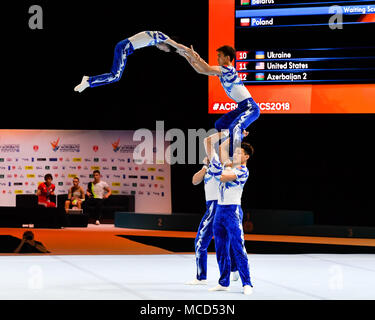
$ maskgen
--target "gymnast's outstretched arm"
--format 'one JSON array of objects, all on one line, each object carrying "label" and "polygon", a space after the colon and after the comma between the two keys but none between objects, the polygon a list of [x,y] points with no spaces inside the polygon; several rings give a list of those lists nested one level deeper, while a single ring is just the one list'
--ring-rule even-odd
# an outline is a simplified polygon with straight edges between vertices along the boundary
[{"label": "gymnast's outstretched arm", "polygon": [[190,47],[192,48],[189,48],[180,54],[185,57],[190,64],[195,70],[198,73],[210,76],[219,76],[222,74],[221,69],[219,66],[211,66],[205,61],[200,57],[198,53],[194,51],[193,46]]}]

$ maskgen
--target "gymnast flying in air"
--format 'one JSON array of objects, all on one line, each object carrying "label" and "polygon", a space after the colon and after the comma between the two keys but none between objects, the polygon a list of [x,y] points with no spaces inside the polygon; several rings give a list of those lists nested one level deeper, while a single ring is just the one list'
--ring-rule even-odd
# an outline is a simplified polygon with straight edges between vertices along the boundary
[{"label": "gymnast flying in air", "polygon": [[128,56],[132,54],[136,50],[144,47],[155,46],[159,49],[165,52],[171,52],[174,48],[180,54],[189,49],[171,39],[160,31],[144,31],[139,33],[138,33],[131,37],[121,41],[116,46],[114,52],[114,58],[111,70],[111,72],[95,76],[83,76],[81,83],[74,88],[74,91],[81,92],[89,87],[94,87],[109,84],[120,80],[126,64]]},{"label": "gymnast flying in air", "polygon": [[217,49],[217,54],[218,66],[211,66],[204,61],[192,47],[187,50],[179,51],[180,55],[184,56],[190,64],[198,73],[210,76],[219,76],[220,81],[228,97],[235,101],[238,105],[237,109],[231,111],[225,114],[215,122],[215,128],[219,131],[226,130],[231,142],[229,145],[229,157],[233,159],[233,152],[236,148],[241,146],[244,130],[260,116],[260,108],[251,96],[250,93],[244,85],[232,63],[237,53],[233,47],[225,45]]}]

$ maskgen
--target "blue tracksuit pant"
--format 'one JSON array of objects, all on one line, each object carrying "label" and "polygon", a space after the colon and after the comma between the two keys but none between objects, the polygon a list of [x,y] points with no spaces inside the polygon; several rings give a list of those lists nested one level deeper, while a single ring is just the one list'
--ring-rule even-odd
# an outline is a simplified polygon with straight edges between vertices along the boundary
[{"label": "blue tracksuit pant", "polygon": [[239,103],[237,108],[225,114],[221,117],[215,122],[215,128],[219,131],[226,129],[229,129],[229,136],[230,140],[229,149],[229,156],[232,157],[233,155],[233,151],[237,146],[240,147],[243,137],[242,132],[253,122],[259,117],[260,113],[260,109],[257,103],[252,99],[254,98],[249,98]]},{"label": "blue tracksuit pant", "polygon": [[[207,279],[207,250],[213,236],[213,224],[216,210],[217,206],[217,200],[206,201],[206,211],[200,223],[195,241],[195,251],[196,257],[197,273],[196,278],[199,280],[203,280]],[[231,271],[237,271],[237,267],[234,260],[231,264]],[[229,259],[234,259],[233,252],[230,247],[229,249],[231,255]]]},{"label": "blue tracksuit pant", "polygon": [[[217,261],[219,266],[220,274],[219,284],[225,287],[229,287],[230,281],[231,264],[232,258],[235,261],[242,281],[243,286],[248,285],[252,286],[250,278],[250,272],[247,254],[245,246],[244,235],[242,225],[243,213],[240,205],[218,205],[215,215],[213,227]],[[233,252],[233,258],[229,257],[229,247]]]},{"label": "blue tracksuit pant", "polygon": [[123,73],[127,61],[127,57],[134,52],[133,44],[132,46],[131,42],[127,39],[121,41],[115,46],[113,63],[112,65],[111,72],[95,76],[89,77],[88,81],[91,87],[95,87],[97,86],[109,84],[114,82],[119,81]]}]

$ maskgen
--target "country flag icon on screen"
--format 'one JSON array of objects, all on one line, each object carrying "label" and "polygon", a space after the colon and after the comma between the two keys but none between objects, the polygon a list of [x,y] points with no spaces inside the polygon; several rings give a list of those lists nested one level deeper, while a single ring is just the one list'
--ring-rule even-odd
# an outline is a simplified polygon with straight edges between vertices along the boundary
[{"label": "country flag icon on screen", "polygon": [[265,59],[265,52],[263,51],[256,51],[255,54],[255,59]]},{"label": "country flag icon on screen", "polygon": [[263,62],[256,62],[255,69],[258,70],[264,70],[265,68],[265,63]]},{"label": "country flag icon on screen", "polygon": [[258,81],[263,81],[264,79],[264,73],[256,73],[255,76],[255,80]]},{"label": "country flag icon on screen", "polygon": [[241,0],[241,5],[249,5],[250,4],[250,0]]},{"label": "country flag icon on screen", "polygon": [[240,21],[240,26],[247,27],[245,26],[250,26],[250,18],[241,18]]}]

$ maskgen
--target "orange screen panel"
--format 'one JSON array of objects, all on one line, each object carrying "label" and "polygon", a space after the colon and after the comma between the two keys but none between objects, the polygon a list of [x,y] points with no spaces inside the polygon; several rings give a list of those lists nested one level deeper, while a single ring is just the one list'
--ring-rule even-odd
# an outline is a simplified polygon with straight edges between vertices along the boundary
[{"label": "orange screen panel", "polygon": [[[292,114],[319,113],[375,113],[375,46],[371,46],[370,40],[366,43],[366,30],[375,29],[375,14],[344,15],[344,25],[342,30],[330,30],[328,24],[329,16],[323,15],[307,16],[303,6],[299,7],[290,3],[290,9],[295,10],[296,16],[283,17],[288,1],[283,1],[284,6],[256,5],[257,0],[209,0],[209,65],[217,65],[217,48],[223,45],[231,45],[238,50],[244,50],[243,43],[247,44],[249,51],[251,70],[246,70],[248,78],[254,81],[243,81],[254,99],[259,104],[262,113],[288,113]],[[307,68],[300,81],[282,81],[270,83],[270,81],[255,81],[254,75],[258,73],[254,52],[270,52],[273,44],[272,52],[281,50],[292,55],[302,55],[302,59],[295,59],[296,65],[302,65]],[[236,103],[227,96],[222,87],[218,77],[209,77],[209,113],[225,113],[237,107]],[[275,65],[279,67],[287,66],[287,60],[268,60],[267,55],[263,61],[264,69],[260,70],[267,79],[271,74],[280,75],[282,70],[263,70]],[[305,39],[321,31],[322,38],[315,41],[315,47],[304,47],[301,43]],[[345,47],[341,47],[322,35],[329,34],[338,35],[336,38],[345,40]],[[324,0],[313,5],[309,10],[319,13],[324,12]],[[265,26],[256,26],[261,19],[281,25]],[[295,40],[285,37],[285,42],[281,39],[286,33],[296,36]],[[255,15],[255,18],[250,17],[242,22],[240,15]],[[258,17],[263,14],[267,15],[269,11],[279,16]],[[359,38],[357,43],[346,41],[354,38]],[[239,72],[242,72],[236,60],[234,64]],[[264,41],[268,37],[281,41]],[[305,21],[310,22],[308,26],[304,27]],[[325,26],[321,21],[327,21]],[[303,77],[308,78],[304,83]],[[296,14],[301,13],[302,18]],[[304,1],[310,3],[314,1]]]}]

